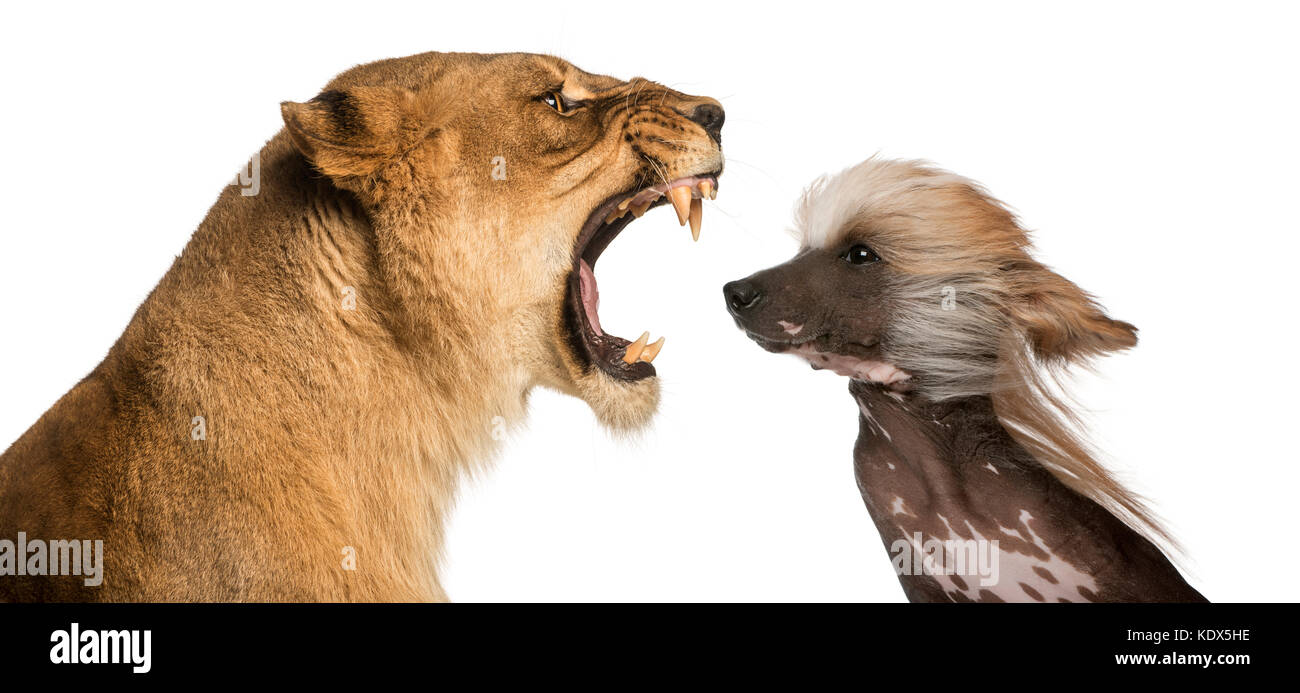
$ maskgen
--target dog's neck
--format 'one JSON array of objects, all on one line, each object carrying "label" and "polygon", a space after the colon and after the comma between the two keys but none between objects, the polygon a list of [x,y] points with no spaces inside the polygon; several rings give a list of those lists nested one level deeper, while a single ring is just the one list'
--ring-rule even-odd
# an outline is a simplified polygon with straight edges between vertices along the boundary
[{"label": "dog's neck", "polygon": [[990,396],[977,396],[934,402],[878,384],[853,380],[849,388],[860,410],[860,433],[855,449],[855,471],[863,498],[884,542],[904,590],[910,601],[1047,601],[1200,600],[1158,549],[1093,501],[1068,488],[1013,439],[1000,422]]}]

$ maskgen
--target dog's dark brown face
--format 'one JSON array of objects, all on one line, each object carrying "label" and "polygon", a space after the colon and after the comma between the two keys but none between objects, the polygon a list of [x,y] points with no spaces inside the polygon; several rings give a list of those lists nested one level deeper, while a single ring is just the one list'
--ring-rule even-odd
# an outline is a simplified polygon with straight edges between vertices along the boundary
[{"label": "dog's dark brown face", "polygon": [[870,246],[862,243],[847,241],[841,247],[804,249],[790,261],[724,285],[724,296],[728,310],[747,335],[766,350],[778,353],[795,353],[808,359],[814,369],[826,368],[845,375],[892,384],[905,382],[906,374],[885,364],[880,343],[890,319],[889,268]]}]

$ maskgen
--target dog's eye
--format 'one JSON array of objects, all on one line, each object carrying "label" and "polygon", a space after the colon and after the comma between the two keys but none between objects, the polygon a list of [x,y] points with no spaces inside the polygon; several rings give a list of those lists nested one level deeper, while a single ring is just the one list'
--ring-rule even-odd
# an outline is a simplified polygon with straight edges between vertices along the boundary
[{"label": "dog's eye", "polygon": [[569,111],[569,107],[562,94],[556,91],[546,92],[542,99],[543,102],[558,113],[566,115]]},{"label": "dog's eye", "polygon": [[865,245],[855,245],[845,252],[841,257],[852,265],[861,265],[875,262],[880,260],[879,256],[869,247]]}]

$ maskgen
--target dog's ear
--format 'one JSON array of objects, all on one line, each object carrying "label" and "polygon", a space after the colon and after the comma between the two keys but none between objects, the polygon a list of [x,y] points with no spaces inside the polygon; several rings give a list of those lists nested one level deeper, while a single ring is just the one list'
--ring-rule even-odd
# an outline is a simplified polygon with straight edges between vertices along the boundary
[{"label": "dog's ear", "polygon": [[368,176],[415,144],[430,128],[428,114],[416,94],[404,89],[362,86],[324,92],[306,103],[282,102],[281,107],[283,119],[294,144],[318,170],[336,180]]},{"label": "dog's ear", "polygon": [[1137,327],[1108,317],[1094,299],[1075,284],[1035,261],[1027,260],[1004,269],[1013,275],[1009,309],[1014,320],[1024,331],[1037,357],[1050,361],[1076,361],[1131,347],[1137,344]]}]

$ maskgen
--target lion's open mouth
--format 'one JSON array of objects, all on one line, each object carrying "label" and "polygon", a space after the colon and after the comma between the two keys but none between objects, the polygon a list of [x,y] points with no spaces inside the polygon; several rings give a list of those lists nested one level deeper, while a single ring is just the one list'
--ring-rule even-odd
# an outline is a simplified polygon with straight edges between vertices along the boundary
[{"label": "lion's open mouth", "polygon": [[681,178],[670,182],[616,195],[599,205],[584,224],[576,243],[573,268],[568,283],[565,316],[566,325],[575,353],[583,355],[609,375],[624,380],[639,380],[656,374],[652,362],[662,348],[664,338],[651,343],[647,332],[634,342],[603,332],[598,314],[599,294],[593,269],[600,255],[626,226],[651,208],[671,202],[682,226],[689,224],[693,237],[698,240],[702,217],[702,200],[716,198],[717,181],[715,173]]}]

